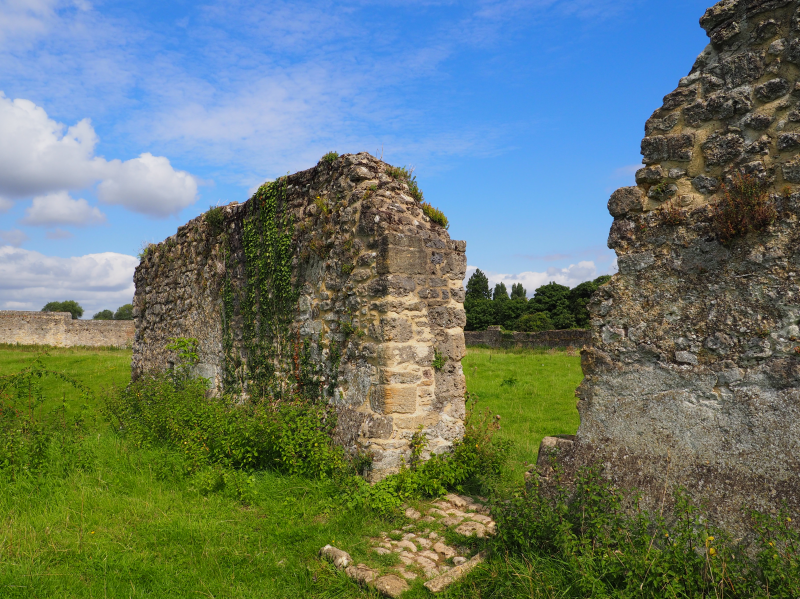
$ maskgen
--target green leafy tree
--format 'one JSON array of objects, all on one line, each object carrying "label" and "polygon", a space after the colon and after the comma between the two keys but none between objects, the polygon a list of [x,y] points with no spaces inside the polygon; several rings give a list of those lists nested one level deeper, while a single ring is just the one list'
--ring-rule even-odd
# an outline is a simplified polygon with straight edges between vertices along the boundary
[{"label": "green leafy tree", "polygon": [[468,281],[466,287],[466,297],[477,300],[492,299],[491,293],[489,289],[489,283],[488,278],[480,269],[476,269]]},{"label": "green leafy tree", "polygon": [[612,278],[608,275],[603,275],[591,281],[587,281],[578,285],[570,291],[569,298],[570,308],[575,318],[577,327],[588,328],[590,324],[590,315],[586,307],[592,297],[599,287],[607,282]]},{"label": "green leafy tree", "polygon": [[72,319],[78,319],[83,315],[84,311],[82,307],[75,301],[71,300],[59,302],[49,302],[42,308],[41,312],[68,312],[72,315]]},{"label": "green leafy tree", "polygon": [[551,283],[541,286],[535,290],[534,297],[529,300],[529,313],[541,312],[552,313],[561,308],[569,310],[569,301],[570,288],[566,286],[551,282]]},{"label": "green leafy tree", "polygon": [[134,320],[133,309],[132,304],[125,304],[117,309],[113,316],[114,320]]},{"label": "green leafy tree", "polygon": [[501,283],[496,284],[494,289],[493,296],[493,301],[504,301],[509,299],[508,291],[504,283],[500,282]]},{"label": "green leafy tree", "polygon": [[110,310],[106,309],[99,312],[95,314],[92,318],[94,320],[114,320],[114,313]]},{"label": "green leafy tree", "polygon": [[519,318],[515,326],[515,330],[526,332],[533,332],[551,330],[555,328],[553,323],[548,314],[544,312],[537,312],[525,314]]},{"label": "green leafy tree", "polygon": [[515,326],[518,319],[525,314],[527,307],[527,303],[525,300],[516,299],[494,302],[495,306],[495,322],[492,324],[498,324],[508,330],[516,330]]},{"label": "green leafy tree", "polygon": [[527,300],[527,294],[525,289],[521,283],[516,283],[512,285],[511,296],[510,294],[511,299],[518,299]]},{"label": "green leafy tree", "polygon": [[465,301],[466,321],[465,331],[475,331],[486,330],[487,327],[496,323],[496,308],[499,304],[490,300],[482,299],[467,298]]}]

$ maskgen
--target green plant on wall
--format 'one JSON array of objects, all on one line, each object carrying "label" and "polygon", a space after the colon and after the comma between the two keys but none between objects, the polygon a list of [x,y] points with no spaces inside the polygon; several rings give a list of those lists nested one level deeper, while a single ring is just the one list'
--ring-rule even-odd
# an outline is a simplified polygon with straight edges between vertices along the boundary
[{"label": "green plant on wall", "polygon": [[[226,364],[223,369],[224,392],[233,393],[245,391],[252,397],[272,397],[279,400],[291,387],[291,382],[282,374],[284,366],[288,365],[294,353],[290,330],[298,294],[292,282],[293,236],[294,229],[292,219],[283,209],[286,181],[282,179],[261,186],[251,199],[242,227],[242,249],[244,256],[244,284],[238,296],[230,279],[230,268],[226,269],[226,276],[223,286],[223,346]],[[241,349],[235,348],[232,337],[232,325],[237,309],[241,318],[242,338]],[[230,262],[232,255],[229,248],[225,260]]]},{"label": "green plant on wall", "polygon": [[449,229],[449,221],[442,211],[426,202],[422,202],[421,207],[424,214],[433,222],[441,226],[445,229]]},{"label": "green plant on wall", "polygon": [[439,371],[443,369],[445,365],[449,358],[442,353],[438,350],[434,348],[434,358],[432,364],[435,370]]}]

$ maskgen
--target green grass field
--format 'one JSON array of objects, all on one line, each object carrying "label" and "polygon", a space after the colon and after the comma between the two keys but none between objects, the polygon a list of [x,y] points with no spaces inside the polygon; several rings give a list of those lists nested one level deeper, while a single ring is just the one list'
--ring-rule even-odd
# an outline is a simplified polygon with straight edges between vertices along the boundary
[{"label": "green grass field", "polygon": [[[98,416],[84,444],[92,465],[63,476],[40,475],[0,480],[0,597],[170,597],[257,598],[274,597],[375,597],[317,558],[318,549],[328,543],[348,548],[357,561],[366,550],[366,538],[403,523],[343,508],[344,499],[335,483],[264,473],[252,476],[253,499],[246,504],[219,493],[202,494],[193,478],[183,474],[180,457],[166,449],[139,450],[115,435]],[[470,349],[463,363],[469,391],[479,396],[479,404],[502,416],[502,434],[518,443],[512,457],[512,471],[518,475],[523,463],[533,460],[542,435],[575,432],[577,420],[572,392],[580,379],[579,358],[562,354]],[[125,386],[129,378],[130,350],[53,349],[43,358],[47,367],[78,379],[99,395],[105,388]],[[17,372],[37,355],[33,348],[0,347],[0,376]],[[496,576],[504,564],[502,557],[440,597],[485,596],[472,589],[476,577]],[[70,387],[54,384],[47,389],[53,401],[70,403]],[[419,579],[405,598],[430,597]],[[97,412],[97,400],[87,407]],[[501,384],[514,377],[516,384]]]},{"label": "green grass field", "polygon": [[470,348],[462,363],[469,393],[478,397],[477,405],[501,416],[501,435],[515,443],[508,465],[515,478],[521,478],[527,464],[535,461],[541,439],[546,436],[576,433],[579,423],[574,391],[582,379],[579,356],[560,351],[526,350],[507,350]]}]

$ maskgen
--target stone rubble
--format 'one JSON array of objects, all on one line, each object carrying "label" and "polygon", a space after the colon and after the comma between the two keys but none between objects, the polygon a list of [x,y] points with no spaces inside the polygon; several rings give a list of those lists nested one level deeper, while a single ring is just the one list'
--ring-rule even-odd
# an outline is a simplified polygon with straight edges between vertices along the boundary
[{"label": "stone rubble", "polygon": [[469,548],[460,546],[452,547],[445,542],[440,531],[431,530],[430,525],[453,529],[458,534],[480,538],[494,534],[496,524],[487,514],[488,508],[469,497],[450,494],[443,500],[436,501],[433,508],[426,510],[431,516],[431,523],[423,522],[422,518],[413,518],[419,511],[410,507],[405,510],[406,516],[415,523],[370,539],[371,552],[378,556],[397,555],[399,563],[385,572],[379,567],[371,567],[365,564],[351,565],[353,561],[348,553],[327,544],[319,553],[352,579],[361,584],[371,586],[388,597],[397,597],[410,587],[407,582],[422,577],[428,581],[424,584],[432,592],[439,592],[457,580],[486,558],[484,552],[471,557]]}]

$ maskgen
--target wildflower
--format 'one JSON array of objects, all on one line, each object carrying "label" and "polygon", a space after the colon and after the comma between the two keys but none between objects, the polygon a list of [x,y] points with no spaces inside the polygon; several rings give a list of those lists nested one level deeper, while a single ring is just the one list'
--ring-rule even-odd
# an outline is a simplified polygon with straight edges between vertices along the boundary
[{"label": "wildflower", "polygon": [[707,541],[713,541],[716,539],[712,536],[709,536],[707,539]]},{"label": "wildflower", "polygon": [[714,547],[711,547],[709,550],[709,554],[712,556],[716,555],[716,551]]}]

